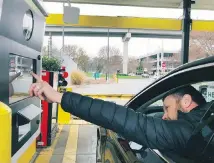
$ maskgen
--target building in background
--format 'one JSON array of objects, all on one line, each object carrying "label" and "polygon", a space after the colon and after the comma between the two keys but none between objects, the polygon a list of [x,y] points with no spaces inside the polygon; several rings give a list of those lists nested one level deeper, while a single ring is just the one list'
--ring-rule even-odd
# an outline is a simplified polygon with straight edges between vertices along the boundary
[{"label": "building in background", "polygon": [[146,55],[147,56],[140,57],[139,62],[141,62],[143,67],[144,73],[148,74],[153,75],[157,74],[158,75],[161,73],[167,73],[173,70],[181,64],[180,52],[170,52],[166,51],[162,52],[158,51],[158,52],[151,53]]}]

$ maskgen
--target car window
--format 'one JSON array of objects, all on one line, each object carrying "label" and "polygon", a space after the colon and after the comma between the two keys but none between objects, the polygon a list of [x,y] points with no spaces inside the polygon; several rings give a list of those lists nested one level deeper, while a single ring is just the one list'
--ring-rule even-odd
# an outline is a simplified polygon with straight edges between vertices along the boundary
[{"label": "car window", "polygon": [[163,106],[163,102],[162,99],[159,100],[151,104],[150,107],[153,106]]},{"label": "car window", "polygon": [[[210,81],[212,82],[202,82],[194,84],[192,84],[192,86],[202,93],[202,94],[208,103],[209,102],[213,100],[214,100],[214,81]],[[158,106],[163,106],[163,102],[162,99],[160,99],[156,101],[150,105],[149,106],[149,107]]]},{"label": "car window", "polygon": [[214,81],[210,82],[203,82],[191,85],[194,87],[198,90],[199,90],[206,100],[208,102],[212,101],[213,99],[214,101]]}]

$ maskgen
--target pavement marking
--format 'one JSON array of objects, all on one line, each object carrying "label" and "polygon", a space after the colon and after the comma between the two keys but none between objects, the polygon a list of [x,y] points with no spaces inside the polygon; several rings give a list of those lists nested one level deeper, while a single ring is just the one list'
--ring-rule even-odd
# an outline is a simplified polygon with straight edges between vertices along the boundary
[{"label": "pavement marking", "polygon": [[96,155],[97,137],[97,127],[94,125],[80,125],[79,128],[78,145],[76,159],[76,163],[95,163],[96,161]]},{"label": "pavement marking", "polygon": [[45,148],[43,149],[39,152],[37,157],[35,163],[49,163],[49,161],[50,161],[55,147],[60,136],[63,126],[64,125],[59,125],[59,129],[57,135],[56,133],[56,137],[52,145],[50,146],[52,147]]},{"label": "pavement marking", "polygon": [[50,163],[62,163],[63,159],[66,146],[69,134],[70,129],[70,125],[64,125],[59,138],[56,145],[51,158]]},{"label": "pavement marking", "polygon": [[76,163],[76,159],[77,147],[78,139],[79,125],[71,125],[70,128],[68,139],[64,154],[63,161],[62,163]]}]

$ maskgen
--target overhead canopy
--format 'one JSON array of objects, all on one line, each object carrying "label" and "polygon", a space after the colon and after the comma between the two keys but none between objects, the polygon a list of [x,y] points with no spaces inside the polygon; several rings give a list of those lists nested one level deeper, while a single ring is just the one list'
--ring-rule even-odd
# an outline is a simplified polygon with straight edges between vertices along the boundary
[{"label": "overhead canopy", "polygon": [[[110,5],[127,6],[134,6],[145,7],[164,8],[182,8],[183,6],[182,4],[183,0],[70,0],[71,3],[75,3],[94,4]],[[214,0],[196,0],[196,2],[193,6],[192,4],[192,9],[209,10],[214,10]],[[42,1],[49,2],[68,2],[68,0],[44,0]]]}]

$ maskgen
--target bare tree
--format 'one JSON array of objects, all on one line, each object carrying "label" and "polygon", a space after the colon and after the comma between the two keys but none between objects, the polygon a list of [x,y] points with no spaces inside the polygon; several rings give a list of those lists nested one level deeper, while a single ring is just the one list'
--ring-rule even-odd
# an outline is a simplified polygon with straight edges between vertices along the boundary
[{"label": "bare tree", "polygon": [[[121,53],[119,49],[115,47],[109,47],[109,63],[108,60],[108,47],[106,46],[102,46],[104,47],[101,47],[98,53],[99,62],[98,66],[101,68],[102,67],[102,71],[104,72],[108,72],[107,71],[109,67],[109,72],[112,73],[116,72],[117,70],[121,70],[122,68],[122,58]],[[103,65],[104,66],[99,66],[101,65],[99,64]]]},{"label": "bare tree", "polygon": [[146,68],[148,72],[151,72],[153,67],[153,64],[155,64],[150,61],[153,61],[149,58],[151,57],[149,57],[145,58],[142,62],[143,67],[145,70]]},{"label": "bare tree", "polygon": [[136,72],[139,65],[139,62],[136,57],[129,57],[128,67],[128,71],[129,73],[133,73],[134,72],[135,73]]},{"label": "bare tree", "polygon": [[79,53],[78,58],[78,63],[77,61],[78,66],[82,71],[87,72],[88,72],[89,65],[89,61],[90,59],[88,55],[83,51]]},{"label": "bare tree", "polygon": [[[76,45],[65,45],[64,48],[64,54],[70,56],[73,61],[77,63],[78,67],[79,68],[84,71],[87,72],[89,68],[90,58],[87,54],[86,52],[83,48]],[[62,49],[61,50],[62,52]]]},{"label": "bare tree", "polygon": [[116,54],[110,57],[110,73],[114,73],[118,71],[117,70],[123,71],[122,70],[122,60],[123,62],[122,57],[123,56]]},{"label": "bare tree", "polygon": [[[80,52],[84,50],[82,48],[77,46],[78,45],[65,45],[64,47],[64,54],[69,56],[70,57],[76,62],[77,62],[78,58],[78,53],[80,50]],[[61,53],[62,51],[63,49],[61,49]]]},{"label": "bare tree", "polygon": [[41,53],[43,56],[48,55],[48,48],[49,47],[46,46],[42,47],[42,52]]},{"label": "bare tree", "polygon": [[179,53],[174,53],[173,52],[172,57],[168,58],[169,59],[167,63],[166,67],[172,67],[173,69],[176,68],[181,65],[181,53],[177,52]]},{"label": "bare tree", "polygon": [[141,59],[136,60],[138,61],[138,65],[136,69],[136,74],[141,75],[142,74],[144,70],[143,63],[141,60]]},{"label": "bare tree", "polygon": [[91,59],[90,62],[89,68],[91,72],[92,71],[99,72],[99,73],[103,71],[104,64],[103,66],[102,62],[99,57],[95,57]]},{"label": "bare tree", "polygon": [[[60,56],[60,51],[61,50],[57,49],[57,47],[53,45],[52,47],[50,56],[56,56],[54,57],[59,56]],[[49,55],[48,46],[44,46],[42,49],[42,55],[47,55],[48,56]]]},{"label": "bare tree", "polygon": [[189,60],[191,61],[202,58],[214,55],[214,33],[208,32],[191,32],[190,43]]}]

